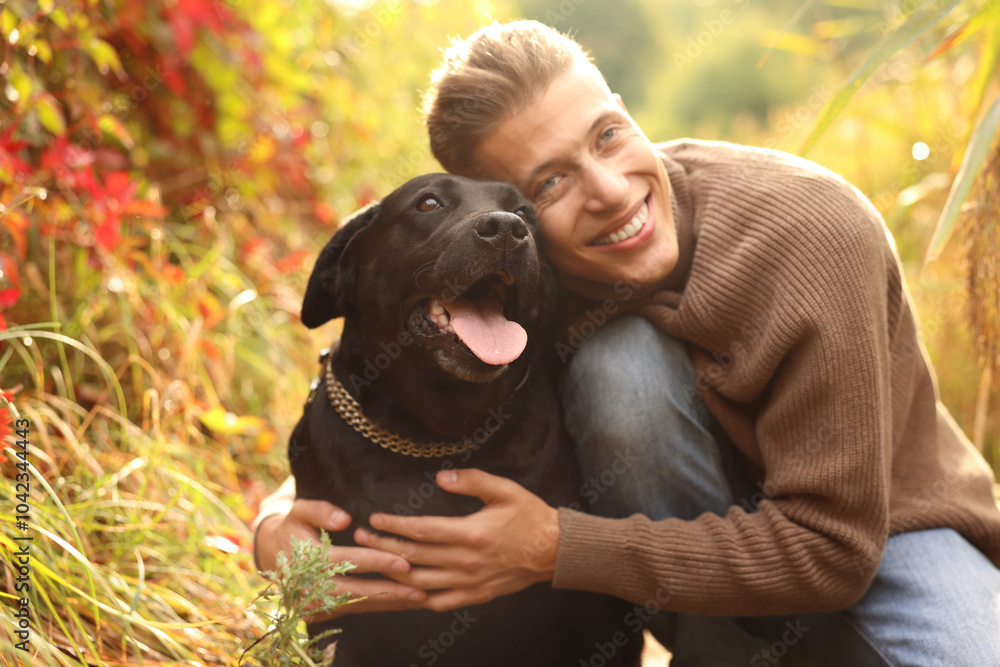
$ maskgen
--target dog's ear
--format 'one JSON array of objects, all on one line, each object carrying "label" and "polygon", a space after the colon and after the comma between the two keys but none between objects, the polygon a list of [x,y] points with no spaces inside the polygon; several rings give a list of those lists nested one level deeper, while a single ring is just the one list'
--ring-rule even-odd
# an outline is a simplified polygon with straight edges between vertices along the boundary
[{"label": "dog's ear", "polygon": [[375,218],[380,207],[380,202],[375,202],[361,209],[339,228],[320,253],[309,279],[303,301],[301,316],[301,321],[310,329],[318,327],[330,320],[345,315],[345,299],[353,292],[355,279],[353,265],[345,266],[341,260],[348,246]]}]

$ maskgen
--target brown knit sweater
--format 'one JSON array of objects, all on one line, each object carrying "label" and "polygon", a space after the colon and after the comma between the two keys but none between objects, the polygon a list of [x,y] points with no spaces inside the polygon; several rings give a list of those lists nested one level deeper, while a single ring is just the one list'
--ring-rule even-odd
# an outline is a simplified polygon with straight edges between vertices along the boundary
[{"label": "brown knit sweater", "polygon": [[554,586],[610,593],[641,604],[655,599],[663,609],[703,614],[748,615],[839,610],[857,601],[871,584],[889,535],[934,527],[951,527],[1000,565],[1000,512],[992,494],[992,473],[937,400],[935,380],[918,335],[915,317],[892,240],[878,213],[854,187],[817,165],[783,154],[714,142],[686,141],[659,145],[672,185],[680,255],[679,264],[654,294],[630,306],[667,332],[690,343],[698,391],[759,480],[760,495],[738,500],[724,518],[706,513],[694,520],[606,519],[560,508],[560,531]]}]

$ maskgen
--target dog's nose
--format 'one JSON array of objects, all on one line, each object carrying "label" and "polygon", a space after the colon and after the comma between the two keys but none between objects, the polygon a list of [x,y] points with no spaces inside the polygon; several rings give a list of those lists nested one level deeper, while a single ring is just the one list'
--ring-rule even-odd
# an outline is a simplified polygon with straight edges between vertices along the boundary
[{"label": "dog's nose", "polygon": [[523,242],[529,236],[529,231],[524,221],[516,214],[504,211],[493,211],[483,215],[475,222],[475,233],[482,239],[494,245],[502,247],[512,247]]}]

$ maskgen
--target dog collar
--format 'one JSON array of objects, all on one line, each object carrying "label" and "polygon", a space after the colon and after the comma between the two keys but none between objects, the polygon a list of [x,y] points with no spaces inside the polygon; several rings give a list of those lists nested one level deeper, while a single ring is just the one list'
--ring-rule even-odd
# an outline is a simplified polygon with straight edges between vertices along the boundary
[{"label": "dog collar", "polygon": [[[365,416],[360,405],[337,378],[333,371],[331,350],[326,349],[321,352],[320,361],[324,368],[324,382],[328,399],[331,405],[342,419],[356,431],[368,440],[384,449],[404,455],[425,458],[436,458],[450,456],[476,448],[480,445],[467,437],[459,441],[415,442],[377,425]],[[320,381],[317,377],[313,382],[307,403],[312,401],[317,391]],[[518,391],[526,382],[530,373],[530,366],[525,375],[514,390]],[[492,434],[487,432],[486,439]]]}]

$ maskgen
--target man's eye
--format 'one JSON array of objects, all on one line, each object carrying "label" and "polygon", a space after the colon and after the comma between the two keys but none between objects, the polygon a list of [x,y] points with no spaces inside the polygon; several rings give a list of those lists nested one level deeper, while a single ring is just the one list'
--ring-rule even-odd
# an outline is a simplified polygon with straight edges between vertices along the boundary
[{"label": "man's eye", "polygon": [[441,204],[435,197],[425,197],[416,207],[418,211],[425,212],[429,212],[440,208]]},{"label": "man's eye", "polygon": [[551,176],[545,180],[540,183],[537,189],[537,193],[538,195],[542,194],[553,187],[558,183],[559,177],[557,176]]},{"label": "man's eye", "polygon": [[609,127],[601,134],[599,139],[601,143],[606,143],[612,140],[618,132],[618,127]]}]

